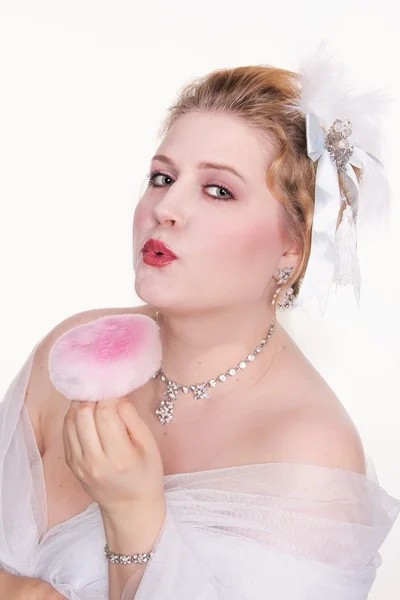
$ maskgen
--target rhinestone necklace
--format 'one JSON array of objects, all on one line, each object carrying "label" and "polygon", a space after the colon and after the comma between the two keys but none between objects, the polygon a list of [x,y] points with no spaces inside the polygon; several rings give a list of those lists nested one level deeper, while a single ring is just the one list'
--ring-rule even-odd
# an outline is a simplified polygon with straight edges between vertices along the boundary
[{"label": "rhinestone necklace", "polygon": [[[246,368],[249,363],[254,361],[263,350],[271,337],[275,327],[275,317],[269,328],[268,334],[250,354],[235,367],[230,369],[225,373],[220,375],[215,379],[211,379],[206,382],[198,384],[186,386],[182,386],[176,382],[168,379],[161,368],[153,375],[154,379],[160,378],[163,383],[167,386],[164,395],[168,398],[161,401],[159,406],[155,412],[161,424],[165,425],[173,420],[174,416],[174,404],[178,394],[181,390],[185,394],[192,392],[195,400],[199,400],[209,398],[209,394],[207,388],[213,388],[219,383],[225,383],[229,377],[233,377],[242,370]],[[157,322],[158,313],[157,311],[155,319]]]}]

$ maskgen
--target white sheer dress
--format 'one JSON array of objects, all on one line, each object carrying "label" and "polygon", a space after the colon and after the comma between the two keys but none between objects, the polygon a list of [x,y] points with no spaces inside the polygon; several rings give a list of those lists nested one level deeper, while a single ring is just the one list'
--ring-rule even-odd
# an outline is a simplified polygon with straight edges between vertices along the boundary
[{"label": "white sheer dress", "polygon": [[[379,484],[370,459],[367,476],[344,470],[300,464],[271,463],[165,476],[165,487],[168,515],[156,544],[154,557],[126,585],[122,600],[312,600],[366,600],[381,561],[379,550],[400,511],[400,501],[390,496]],[[0,567],[8,572],[44,579],[70,600],[106,600],[108,596],[108,563],[104,555],[105,536],[99,506],[94,503],[79,515],[46,531],[47,521],[46,492],[41,459],[24,399],[36,346],[12,382],[0,406]]]}]

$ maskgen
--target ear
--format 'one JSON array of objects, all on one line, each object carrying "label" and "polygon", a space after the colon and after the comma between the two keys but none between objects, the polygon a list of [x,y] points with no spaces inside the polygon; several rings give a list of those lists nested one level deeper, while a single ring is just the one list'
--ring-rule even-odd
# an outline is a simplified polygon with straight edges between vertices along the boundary
[{"label": "ear", "polygon": [[302,253],[301,249],[298,244],[293,240],[288,240],[285,245],[285,249],[277,266],[277,272],[274,277],[277,279],[279,269],[288,268],[294,267],[295,271],[302,260]]}]

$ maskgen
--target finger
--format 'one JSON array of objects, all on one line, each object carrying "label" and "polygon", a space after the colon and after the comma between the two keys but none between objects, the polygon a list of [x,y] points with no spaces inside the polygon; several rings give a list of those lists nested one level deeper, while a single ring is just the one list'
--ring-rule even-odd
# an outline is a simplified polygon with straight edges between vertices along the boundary
[{"label": "finger", "polygon": [[71,464],[72,453],[69,440],[69,437],[67,433],[66,424],[64,419],[64,422],[62,432],[64,451],[65,460],[68,466],[69,465]]},{"label": "finger", "polygon": [[75,460],[79,460],[83,457],[82,447],[79,440],[76,428],[76,410],[74,406],[74,402],[73,401],[64,418],[63,429],[63,437],[65,457],[68,464]]},{"label": "finger", "polygon": [[112,460],[116,460],[125,451],[132,451],[132,441],[130,438],[125,425],[118,412],[117,407],[122,399],[108,399],[98,403],[94,416],[97,429],[105,454]]},{"label": "finger", "polygon": [[96,402],[76,402],[76,429],[78,438],[82,448],[83,457],[89,461],[97,457],[104,455],[104,450],[100,439],[98,433],[94,416],[96,409]]},{"label": "finger", "polygon": [[151,430],[141,417],[132,403],[128,400],[122,400],[118,406],[118,411],[127,429],[129,437],[136,445],[140,446],[145,450],[150,450],[153,445],[158,446],[153,434]]}]

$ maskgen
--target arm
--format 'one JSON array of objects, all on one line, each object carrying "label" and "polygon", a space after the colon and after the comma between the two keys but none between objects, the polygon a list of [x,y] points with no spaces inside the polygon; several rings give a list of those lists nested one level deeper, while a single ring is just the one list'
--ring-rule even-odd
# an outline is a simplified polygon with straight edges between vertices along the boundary
[{"label": "arm", "polygon": [[43,580],[9,574],[5,571],[0,569],[0,600],[65,600],[65,597],[59,593]]},{"label": "arm", "polygon": [[[229,570],[223,572],[221,577],[198,555],[191,545],[187,543],[177,528],[171,515],[169,513],[152,547],[158,553],[151,558],[152,564],[127,566],[111,565],[109,570],[110,600],[189,600],[246,600],[265,600],[264,592],[260,589],[260,595],[256,595],[254,590],[248,590],[248,595],[244,596],[243,593],[230,577]],[[114,539],[117,546],[120,540],[124,537],[122,533],[118,535],[114,530],[114,536],[109,536]],[[137,533],[130,538],[138,541]],[[241,571],[239,567],[235,577],[239,576]]]},{"label": "arm", "polygon": [[[103,520],[108,547],[112,552],[120,554],[149,553],[154,549],[163,530],[166,517],[166,510],[158,507],[152,512],[147,508],[145,514],[142,510],[140,520],[135,521],[129,513],[122,519],[120,514],[118,520],[109,516],[103,512]],[[126,585],[129,579],[131,588],[134,580],[138,586],[148,564],[121,565],[108,561],[109,583],[109,600],[121,600]],[[132,551],[132,540],[134,540],[135,549]]]}]

